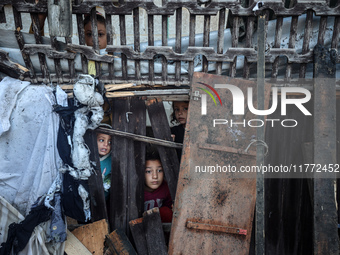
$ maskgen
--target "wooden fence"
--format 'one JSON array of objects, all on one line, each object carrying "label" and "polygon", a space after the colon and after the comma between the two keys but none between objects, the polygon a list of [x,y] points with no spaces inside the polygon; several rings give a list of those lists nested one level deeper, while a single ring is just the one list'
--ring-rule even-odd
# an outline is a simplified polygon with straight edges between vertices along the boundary
[{"label": "wooden fence", "polygon": [[[74,83],[78,72],[87,73],[89,60],[108,64],[106,71],[101,70],[100,64],[96,64],[96,74],[103,83],[124,83],[128,82],[147,85],[190,85],[190,78],[198,65],[200,71],[226,75],[233,77],[256,78],[257,47],[254,38],[257,31],[257,15],[267,14],[266,32],[268,36],[265,60],[267,69],[266,78],[282,78],[283,83],[292,82],[301,78],[306,78],[306,73],[313,62],[313,39],[317,38],[317,44],[329,44],[329,48],[338,49],[340,28],[340,8],[339,1],[310,1],[300,0],[283,2],[279,0],[263,1],[259,4],[251,0],[249,2],[239,1],[163,1],[161,6],[155,5],[153,1],[87,1],[75,0],[72,4],[72,12],[78,23],[79,45],[73,43],[71,37],[67,36],[63,38],[51,36],[50,45],[42,45],[43,40],[39,32],[39,24],[38,13],[47,13],[50,5],[62,5],[63,1],[48,5],[48,1],[40,1],[36,4],[28,1],[16,0],[3,0],[0,4],[0,22],[6,22],[5,5],[12,5],[16,30],[15,35],[27,70],[21,69],[7,61],[6,51],[0,50],[0,56],[2,60],[1,71],[35,82],[57,82],[61,84]],[[111,55],[98,55],[98,42],[91,48],[85,45],[83,20],[85,14],[91,14],[92,20],[96,20],[96,5],[101,7],[105,10],[108,44],[107,51]],[[27,44],[22,34],[22,13],[30,13],[33,21],[35,44]],[[147,14],[148,41],[141,47],[140,25],[139,14],[143,8]],[[113,17],[119,17],[120,37],[120,45],[113,45],[112,28]],[[167,34],[169,29],[168,18],[175,17],[175,33],[174,44],[169,45]],[[183,40],[182,32],[184,24],[182,13],[189,10],[189,36]],[[218,30],[211,31],[210,20],[216,14],[218,18]],[[203,35],[197,35],[197,19],[203,16]],[[162,41],[155,42],[155,26],[161,26]],[[32,55],[38,55],[40,69],[35,70],[31,59]],[[127,45],[127,35],[133,33],[134,45]],[[81,55],[81,70],[77,70],[75,63],[79,54]],[[128,25],[125,18],[133,15],[133,27]],[[57,40],[63,39],[65,44],[61,51],[58,47]],[[55,70],[49,70],[48,61],[54,62]],[[61,61],[67,61],[67,70],[61,67]],[[303,31],[299,32],[299,23],[303,19]],[[286,24],[289,24],[289,33],[284,33]],[[155,71],[155,63],[161,66],[161,70]],[[161,17],[161,24],[155,21],[155,17]],[[60,21],[61,26],[66,23],[72,20]],[[318,27],[317,31],[313,30],[316,21]],[[169,66],[173,66],[174,71],[169,71]],[[213,32],[217,37],[211,37]],[[95,32],[94,37],[98,39]],[[296,44],[300,40],[301,44]]]}]

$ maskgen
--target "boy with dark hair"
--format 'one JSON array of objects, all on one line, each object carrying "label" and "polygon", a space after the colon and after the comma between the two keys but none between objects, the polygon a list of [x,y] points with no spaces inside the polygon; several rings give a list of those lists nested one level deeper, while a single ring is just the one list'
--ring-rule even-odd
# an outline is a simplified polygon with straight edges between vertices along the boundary
[{"label": "boy with dark hair", "polygon": [[[105,49],[107,46],[107,39],[106,22],[105,18],[100,14],[97,14],[96,16],[97,20],[98,36],[99,44],[99,48],[101,49]],[[87,46],[93,46],[92,29],[91,18],[89,14],[84,20],[85,40]]]},{"label": "boy with dark hair", "polygon": [[164,174],[161,162],[158,153],[151,153],[146,155],[145,170],[145,178],[144,201],[144,211],[151,209],[155,207],[159,207],[160,214],[162,222],[172,222],[172,205],[173,203],[168,186],[164,178]]}]

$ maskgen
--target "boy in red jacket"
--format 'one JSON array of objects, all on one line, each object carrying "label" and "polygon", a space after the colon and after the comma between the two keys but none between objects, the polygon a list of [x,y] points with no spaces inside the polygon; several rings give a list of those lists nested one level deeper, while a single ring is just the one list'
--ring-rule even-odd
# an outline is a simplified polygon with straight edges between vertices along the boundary
[{"label": "boy in red jacket", "polygon": [[159,156],[156,154],[151,154],[146,156],[145,171],[145,177],[144,200],[144,211],[151,209],[155,207],[159,207],[160,214],[162,222],[172,222],[172,206],[173,202],[170,194],[168,186],[164,178],[164,174],[161,162]]}]

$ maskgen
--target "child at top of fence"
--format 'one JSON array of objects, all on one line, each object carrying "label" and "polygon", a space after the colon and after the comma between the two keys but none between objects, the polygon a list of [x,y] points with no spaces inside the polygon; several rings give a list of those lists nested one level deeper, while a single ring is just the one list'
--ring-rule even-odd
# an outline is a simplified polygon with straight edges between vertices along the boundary
[{"label": "child at top of fence", "polygon": [[172,222],[172,205],[173,203],[168,186],[164,178],[164,174],[161,162],[158,153],[154,152],[146,154],[145,171],[145,177],[144,200],[144,212],[155,207],[159,207],[160,214],[162,222]]},{"label": "child at top of fence", "polygon": [[[112,140],[110,135],[102,133],[97,133],[97,141],[98,151],[100,158],[101,173],[102,173],[104,189],[105,197],[107,200],[109,195],[109,190],[111,186],[111,156]],[[108,128],[112,128],[110,125],[103,123],[98,126],[101,127]]]},{"label": "child at top of fence", "polygon": [[[171,115],[171,123],[175,124],[179,124],[179,125],[171,127],[171,133],[174,140],[174,142],[181,143],[183,143],[184,138],[185,128],[187,120],[187,115],[188,111],[189,103],[188,101],[174,101],[172,105],[173,111]],[[176,149],[179,160],[180,162],[182,153],[182,149]]]},{"label": "child at top of fence", "polygon": [[[107,40],[106,21],[105,19],[98,11],[96,15],[97,20],[98,38],[99,48],[104,50],[107,46]],[[86,45],[89,46],[93,46],[93,38],[91,19],[90,15],[87,15],[84,20],[85,40]]]}]

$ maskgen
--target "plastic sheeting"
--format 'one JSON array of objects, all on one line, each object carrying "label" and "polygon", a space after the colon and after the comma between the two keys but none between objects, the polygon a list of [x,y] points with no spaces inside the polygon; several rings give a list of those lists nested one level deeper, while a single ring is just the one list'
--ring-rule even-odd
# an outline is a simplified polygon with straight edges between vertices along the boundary
[{"label": "plastic sheeting", "polygon": [[[16,100],[13,94],[8,94],[13,97],[11,101],[15,105],[12,113],[9,118],[11,128],[0,136],[0,194],[23,215],[27,215],[31,207],[37,199],[47,193],[57,174],[61,162],[56,146],[59,123],[59,116],[53,112],[52,105],[56,102],[51,88],[41,85],[38,86],[30,85],[17,94]],[[6,91],[13,89],[16,84],[14,79],[4,79],[0,84],[0,94],[6,94]],[[1,107],[5,112],[10,110],[11,106],[1,101]]]}]

